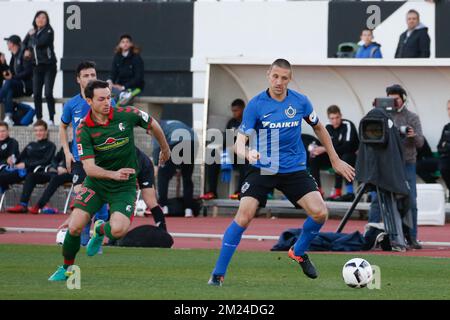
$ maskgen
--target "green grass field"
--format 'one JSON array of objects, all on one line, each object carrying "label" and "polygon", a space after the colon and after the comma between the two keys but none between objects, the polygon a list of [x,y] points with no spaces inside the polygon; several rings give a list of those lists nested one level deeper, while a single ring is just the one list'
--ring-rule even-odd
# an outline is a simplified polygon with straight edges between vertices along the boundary
[{"label": "green grass field", "polygon": [[[81,290],[68,290],[65,283],[51,283],[46,280],[61,262],[60,248],[55,246],[19,245],[0,245],[0,299],[177,299],[209,299],[213,300],[232,299],[439,299],[450,299],[450,259],[437,258],[364,255],[357,253],[349,255],[323,254],[310,254],[320,273],[320,277],[315,280],[306,279],[297,265],[289,260],[284,252],[252,252],[238,251],[233,260],[223,287],[210,287],[205,285],[218,254],[217,250],[134,249],[126,248],[104,248],[105,254],[94,257],[87,257],[83,248],[76,263],[81,269]],[[344,263],[352,257],[361,257],[381,267],[381,290],[353,289],[346,286],[341,277],[341,270]]]}]

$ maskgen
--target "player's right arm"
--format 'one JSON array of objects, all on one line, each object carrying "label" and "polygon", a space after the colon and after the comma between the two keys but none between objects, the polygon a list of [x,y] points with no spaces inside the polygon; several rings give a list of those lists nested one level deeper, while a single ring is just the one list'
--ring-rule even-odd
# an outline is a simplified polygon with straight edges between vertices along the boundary
[{"label": "player's right arm", "polygon": [[[71,166],[72,162],[75,162],[68,143],[68,139],[67,130],[72,120],[72,109],[70,105],[66,104],[63,109],[63,113],[61,117],[61,123],[59,129],[59,136],[61,145],[64,151],[64,153],[66,161],[66,168],[69,173],[71,173]],[[74,140],[77,137],[73,137]]]},{"label": "player's right arm", "polygon": [[66,167],[69,173],[71,172],[71,166],[72,162],[75,162],[68,143],[68,138],[67,129],[70,126],[64,123],[62,121],[59,128],[59,133],[60,141],[62,148],[63,148],[66,161]]},{"label": "player's right arm", "polygon": [[131,168],[123,168],[119,170],[115,171],[107,170],[101,167],[96,165],[95,160],[95,154],[92,141],[89,133],[83,121],[78,127],[76,134],[78,152],[87,176],[98,179],[107,179],[120,181],[124,181],[128,180],[130,175],[135,173],[135,169]]},{"label": "player's right arm", "polygon": [[238,157],[247,159],[251,163],[256,163],[260,156],[259,152],[257,150],[249,148],[247,145],[247,142],[250,136],[255,134],[255,129],[258,118],[257,106],[255,100],[252,99],[244,110],[243,119],[241,124],[238,130],[237,138],[235,144],[235,152]]}]

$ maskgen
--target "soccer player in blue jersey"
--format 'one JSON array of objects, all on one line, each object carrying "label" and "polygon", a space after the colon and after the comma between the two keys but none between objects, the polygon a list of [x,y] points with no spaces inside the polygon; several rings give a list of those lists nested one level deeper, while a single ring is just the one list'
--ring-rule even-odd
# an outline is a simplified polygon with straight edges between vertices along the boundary
[{"label": "soccer player in blue jersey", "polygon": [[[353,181],[355,174],[354,169],[348,164],[340,159],[333,147],[331,139],[327,131],[316,115],[308,98],[304,95],[289,89],[288,85],[292,78],[292,67],[286,59],[277,59],[270,67],[267,73],[269,88],[252,99],[246,107],[235,146],[237,155],[251,162],[251,167],[242,185],[239,209],[233,221],[224,233],[221,251],[208,283],[209,285],[222,286],[227,268],[244,232],[254,217],[258,207],[265,207],[267,195],[273,188],[279,189],[296,207],[301,206],[309,216],[304,223],[302,233],[298,240],[288,252],[288,256],[299,264],[305,275],[311,278],[317,278],[318,274],[315,267],[305,252],[313,239],[327,220],[328,210],[315,182],[306,170],[306,151],[301,139],[301,123],[303,119],[311,126],[327,152],[334,170],[349,181]],[[250,146],[246,148],[246,143],[249,138]]]}]

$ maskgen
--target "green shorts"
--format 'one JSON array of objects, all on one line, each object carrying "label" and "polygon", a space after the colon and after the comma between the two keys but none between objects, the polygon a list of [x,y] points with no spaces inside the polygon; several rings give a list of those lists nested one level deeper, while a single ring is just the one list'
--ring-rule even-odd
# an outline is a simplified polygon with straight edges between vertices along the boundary
[{"label": "green shorts", "polygon": [[87,212],[93,217],[96,212],[98,212],[105,203],[109,204],[110,212],[113,213],[118,211],[129,218],[133,215],[135,207],[136,195],[136,188],[129,188],[126,190],[116,192],[106,191],[101,188],[96,188],[96,186],[83,183],[83,185],[80,191],[77,195],[74,202],[74,207]]}]

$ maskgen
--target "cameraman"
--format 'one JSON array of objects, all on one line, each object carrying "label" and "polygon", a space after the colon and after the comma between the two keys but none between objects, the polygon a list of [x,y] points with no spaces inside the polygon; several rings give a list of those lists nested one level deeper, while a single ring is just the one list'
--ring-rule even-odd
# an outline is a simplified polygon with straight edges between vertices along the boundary
[{"label": "cameraman", "polygon": [[[416,164],[417,148],[421,148],[424,143],[424,138],[419,117],[414,113],[407,109],[407,94],[403,87],[396,84],[386,88],[387,96],[396,99],[395,107],[397,111],[392,114],[395,126],[399,129],[402,140],[402,146],[405,165],[405,173],[410,189],[409,197],[410,199],[410,207],[413,219],[413,227],[409,231],[409,235],[406,236],[409,247],[415,249],[422,249],[421,245],[417,241],[417,209],[416,172]],[[380,222],[381,218],[380,209],[378,204],[377,197],[373,197],[369,212],[369,222]]]},{"label": "cameraman", "polygon": [[[439,153],[439,168],[443,179],[448,189],[450,189],[450,122],[444,126],[437,148]],[[447,111],[450,118],[450,99],[447,103]]]}]

